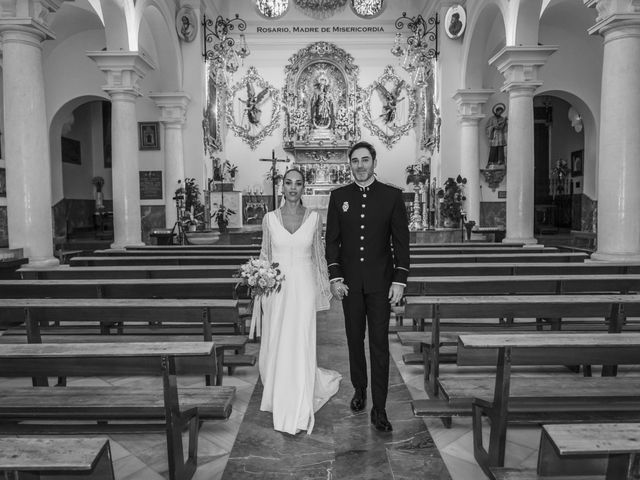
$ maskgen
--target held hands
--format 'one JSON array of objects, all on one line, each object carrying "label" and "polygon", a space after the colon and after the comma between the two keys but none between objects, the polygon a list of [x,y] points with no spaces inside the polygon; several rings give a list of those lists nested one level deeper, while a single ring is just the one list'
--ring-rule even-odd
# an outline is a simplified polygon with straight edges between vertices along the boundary
[{"label": "held hands", "polygon": [[404,286],[402,285],[396,284],[392,284],[389,290],[388,299],[389,297],[389,303],[393,305],[394,304],[398,303],[402,299],[404,290]]},{"label": "held hands", "polygon": [[348,286],[344,284],[341,280],[330,283],[330,288],[332,295],[336,297],[341,300],[346,296],[348,296],[348,290],[349,290]]}]

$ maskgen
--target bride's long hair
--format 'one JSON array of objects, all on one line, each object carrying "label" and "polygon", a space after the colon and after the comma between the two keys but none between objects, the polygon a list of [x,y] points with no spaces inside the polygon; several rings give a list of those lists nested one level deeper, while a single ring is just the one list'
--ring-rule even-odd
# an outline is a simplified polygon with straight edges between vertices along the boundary
[{"label": "bride's long hair", "polygon": [[[283,185],[284,187],[284,182],[286,178],[291,172],[295,172],[299,173],[302,179],[302,186],[304,190],[306,183],[305,177],[303,173],[300,169],[295,167],[290,167],[292,168],[287,169],[283,175],[282,179]],[[285,197],[283,193],[280,205],[281,208],[283,206],[285,202]],[[300,205],[303,205],[302,198],[300,198]]]}]

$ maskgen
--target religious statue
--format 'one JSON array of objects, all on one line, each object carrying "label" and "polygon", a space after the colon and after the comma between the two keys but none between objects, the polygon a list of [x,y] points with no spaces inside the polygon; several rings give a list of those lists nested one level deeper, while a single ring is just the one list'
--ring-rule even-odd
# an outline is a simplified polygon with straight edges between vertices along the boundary
[{"label": "religious statue", "polygon": [[398,82],[391,93],[382,83],[378,82],[375,83],[376,88],[379,92],[384,102],[382,114],[379,116],[385,124],[389,125],[393,123],[396,117],[396,110],[398,102],[404,100],[404,97],[398,98],[405,83],[404,80]]},{"label": "religious statue", "polygon": [[330,96],[330,84],[328,78],[323,75],[318,78],[315,87],[316,91],[314,94],[311,105],[311,116],[313,124],[316,128],[332,128],[334,120],[334,107],[333,102]]},{"label": "religious statue", "polygon": [[504,166],[506,158],[505,153],[505,147],[507,143],[507,130],[508,126],[507,117],[501,117],[506,108],[503,103],[498,103],[493,107],[492,111],[494,115],[488,120],[485,128],[489,143],[490,148],[488,161],[485,168],[489,168],[492,166]]},{"label": "religious statue", "polygon": [[248,120],[251,125],[259,125],[260,123],[261,110],[259,107],[265,99],[268,92],[268,88],[264,88],[257,96],[253,86],[249,81],[246,86],[247,90],[247,100],[237,99],[245,104],[245,112]]}]

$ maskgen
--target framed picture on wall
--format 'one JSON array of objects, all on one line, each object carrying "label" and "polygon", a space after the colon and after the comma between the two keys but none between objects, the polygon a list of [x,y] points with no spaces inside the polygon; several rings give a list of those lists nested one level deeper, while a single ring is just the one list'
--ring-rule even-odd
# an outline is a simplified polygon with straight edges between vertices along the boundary
[{"label": "framed picture on wall", "polygon": [[582,176],[583,174],[583,161],[584,163],[583,156],[584,150],[578,150],[571,153],[571,173],[573,177]]},{"label": "framed picture on wall", "polygon": [[6,169],[4,168],[0,168],[0,197],[6,197],[7,194],[6,189]]},{"label": "framed picture on wall", "polygon": [[79,165],[81,164],[81,145],[80,141],[73,139],[65,137],[61,137],[61,158],[62,162],[64,162]]},{"label": "framed picture on wall", "polygon": [[160,150],[159,127],[159,122],[138,122],[139,136],[139,150]]}]

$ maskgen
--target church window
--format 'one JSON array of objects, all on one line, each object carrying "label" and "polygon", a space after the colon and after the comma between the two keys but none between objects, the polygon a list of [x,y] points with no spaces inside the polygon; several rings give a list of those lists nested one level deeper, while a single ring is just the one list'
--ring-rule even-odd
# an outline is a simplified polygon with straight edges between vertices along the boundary
[{"label": "church window", "polygon": [[384,0],[351,0],[351,7],[355,14],[361,17],[366,18],[373,18],[378,16],[384,10],[385,4]]}]

